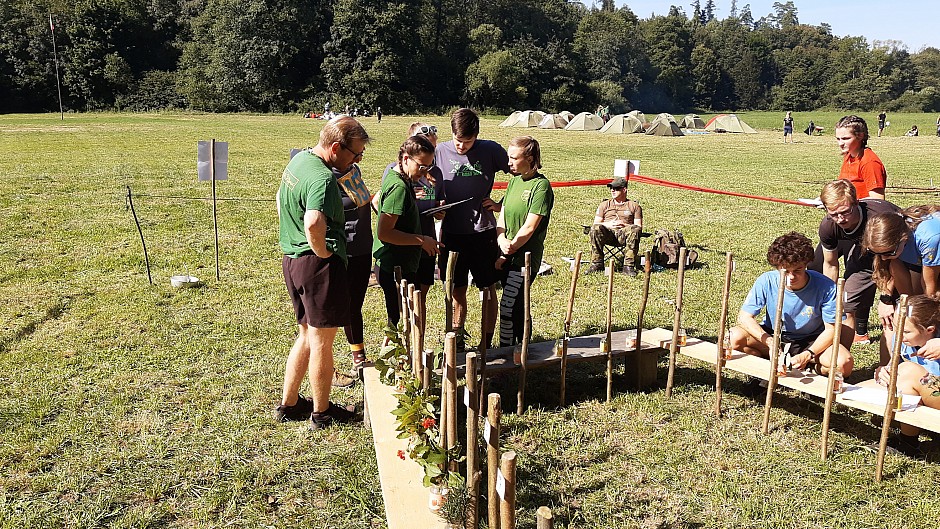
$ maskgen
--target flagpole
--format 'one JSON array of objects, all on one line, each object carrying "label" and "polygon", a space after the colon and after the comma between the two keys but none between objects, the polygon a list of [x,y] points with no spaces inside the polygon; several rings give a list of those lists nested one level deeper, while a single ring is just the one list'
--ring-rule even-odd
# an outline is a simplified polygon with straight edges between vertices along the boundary
[{"label": "flagpole", "polygon": [[54,57],[57,87],[59,105],[60,109],[60,117],[63,122],[64,120],[64,112],[62,102],[61,87],[59,74],[59,70],[56,47],[53,20],[50,12],[49,14],[49,20],[50,30],[52,34],[52,38]]}]

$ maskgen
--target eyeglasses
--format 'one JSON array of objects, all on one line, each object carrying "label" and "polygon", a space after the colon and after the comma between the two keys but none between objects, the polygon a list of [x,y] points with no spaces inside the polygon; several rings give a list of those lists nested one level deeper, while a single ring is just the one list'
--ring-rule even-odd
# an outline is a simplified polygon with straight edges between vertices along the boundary
[{"label": "eyeglasses", "polygon": [[438,128],[432,125],[428,126],[424,125],[418,128],[417,132],[423,135],[437,135]]},{"label": "eyeglasses", "polygon": [[623,187],[618,187],[608,186],[609,190],[614,191],[619,191],[627,188]]},{"label": "eyeglasses", "polygon": [[418,163],[414,158],[411,158],[412,162],[417,166],[418,170],[422,172],[426,172],[430,170],[431,168],[435,167],[435,164],[426,165]]},{"label": "eyeglasses", "polygon": [[365,147],[361,152],[359,152],[354,151],[348,147],[344,144],[340,143],[341,147],[354,155],[354,159],[361,159],[366,151]]},{"label": "eyeglasses", "polygon": [[877,256],[892,257],[896,256],[901,246],[902,246],[906,239],[901,239],[893,249],[891,250],[879,252],[873,251],[871,253]]},{"label": "eyeglasses", "polygon": [[855,210],[855,207],[851,207],[841,211],[832,212],[827,210],[827,214],[830,218],[834,219],[838,218],[843,220],[849,218],[849,216],[853,214]]}]

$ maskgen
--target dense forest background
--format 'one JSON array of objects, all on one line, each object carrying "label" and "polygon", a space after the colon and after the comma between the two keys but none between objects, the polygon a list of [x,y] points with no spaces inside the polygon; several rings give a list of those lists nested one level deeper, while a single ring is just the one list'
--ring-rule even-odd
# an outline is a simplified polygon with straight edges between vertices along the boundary
[{"label": "dense forest background", "polygon": [[549,0],[6,0],[0,3],[0,112],[58,111],[53,43],[54,33],[66,111],[179,109],[265,112],[322,111],[324,103],[394,113],[443,111],[453,105],[470,105],[495,112],[526,108],[545,110],[591,110],[603,102],[615,113],[637,108],[656,111],[761,109],[806,110],[819,108],[929,112],[940,111],[940,50],[930,47],[912,53],[898,41],[869,42],[862,36],[835,37],[828,25],[801,25],[793,1],[773,3],[773,12],[761,16],[732,0],[725,19],[717,19],[714,0],[696,0],[686,7],[672,7],[666,15],[640,19],[627,7],[616,8],[612,0],[590,3]]}]

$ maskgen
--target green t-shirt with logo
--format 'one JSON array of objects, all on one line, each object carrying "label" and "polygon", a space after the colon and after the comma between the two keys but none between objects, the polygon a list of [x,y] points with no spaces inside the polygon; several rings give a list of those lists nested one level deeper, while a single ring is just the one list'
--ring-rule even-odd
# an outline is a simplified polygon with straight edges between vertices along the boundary
[{"label": "green t-shirt with logo", "polygon": [[327,217],[327,227],[325,237],[326,247],[346,262],[346,251],[345,220],[340,190],[331,170],[322,159],[309,150],[304,150],[295,155],[284,170],[279,190],[280,218],[279,243],[283,254],[293,258],[312,251],[306,237],[304,227],[304,214],[308,211],[320,211]]},{"label": "green t-shirt with logo", "polygon": [[535,231],[525,245],[509,256],[509,264],[521,267],[525,264],[525,252],[531,252],[531,262],[534,267],[538,267],[541,263],[546,235],[554,200],[553,190],[547,178],[537,172],[531,179],[525,180],[520,176],[513,176],[509,181],[503,203],[503,218],[506,238],[511,240],[517,234],[524,224],[529,213],[536,214],[543,217]]},{"label": "green t-shirt with logo", "polygon": [[[422,234],[417,206],[415,193],[411,184],[406,181],[407,177],[400,174],[397,170],[392,169],[382,183],[378,213],[380,218],[383,213],[398,216],[394,228],[399,231],[411,234]],[[395,266],[400,266],[403,272],[411,274],[417,271],[422,250],[420,246],[402,246],[380,241],[376,229],[373,247],[373,254],[380,268],[387,272],[392,272]]]}]

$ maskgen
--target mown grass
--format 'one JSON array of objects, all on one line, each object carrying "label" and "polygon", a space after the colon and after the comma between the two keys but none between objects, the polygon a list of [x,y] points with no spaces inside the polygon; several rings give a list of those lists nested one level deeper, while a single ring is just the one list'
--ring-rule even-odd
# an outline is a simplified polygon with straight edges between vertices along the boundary
[{"label": "mown grass", "polygon": [[[0,302],[0,527],[383,527],[384,515],[370,432],[360,428],[337,428],[311,435],[303,425],[273,425],[268,414],[279,394],[284,360],[295,329],[281,279],[273,194],[290,148],[313,144],[322,122],[289,116],[169,114],[93,115],[0,115]],[[621,393],[605,405],[602,366],[577,368],[569,384],[573,405],[556,410],[557,374],[535,371],[528,382],[533,408],[523,416],[505,415],[506,445],[520,453],[519,525],[534,528],[534,508],[544,504],[554,508],[558,527],[920,527],[937,522],[928,490],[940,477],[937,464],[888,456],[885,484],[872,483],[874,455],[863,447],[878,439],[866,416],[841,409],[834,417],[831,462],[819,463],[820,404],[791,395],[778,399],[769,436],[760,435],[761,403],[740,396],[738,381],[729,382],[725,418],[711,418],[713,375],[702,365],[682,360],[672,400],[659,391]],[[667,138],[496,128],[497,118],[484,120],[483,136],[505,143],[515,134],[533,134],[542,144],[545,175],[556,181],[610,176],[613,158],[640,159],[643,175],[702,186],[784,198],[814,197],[823,183],[837,175],[840,161],[831,130],[839,113],[797,113],[797,129],[810,119],[827,128],[826,137],[796,135],[797,145],[783,145],[779,130],[783,113],[741,114],[761,134]],[[657,227],[679,228],[700,251],[704,266],[686,273],[684,324],[692,336],[716,335],[725,251],[734,251],[737,266],[732,291],[732,314],[756,276],[765,270],[765,247],[777,235],[793,228],[814,237],[821,214],[815,209],[636,184],[629,193],[644,204],[647,232]],[[588,248],[579,226],[590,221],[604,188],[558,188],[545,256],[558,273],[538,279],[533,290],[534,339],[552,339],[560,333],[570,275],[560,258]],[[927,133],[935,115],[892,115],[888,136],[870,142],[889,170],[889,185],[925,187],[933,181],[938,137],[899,138],[914,121]],[[195,179],[195,141],[212,137],[230,142],[229,181],[219,183],[219,197],[252,199],[219,202],[222,282],[215,282],[209,188]],[[365,121],[374,139],[362,164],[370,186],[377,187],[381,169],[393,158],[411,117],[386,117],[381,124]],[[594,333],[604,324],[605,278],[583,277],[575,305],[573,333]],[[671,326],[676,273],[654,273],[646,325]],[[640,281],[617,278],[615,326],[634,327]],[[125,206],[125,186],[132,186],[151,257],[155,286],[148,286],[137,231]],[[378,290],[366,299],[367,340],[374,355],[384,312]],[[169,287],[169,275],[188,271],[208,281],[204,288],[178,291]],[[441,291],[432,291],[430,342],[440,342],[443,323]],[[861,368],[849,381],[869,375],[877,354],[871,346],[857,349]],[[888,192],[901,205],[935,200],[935,196]],[[336,401],[361,402],[359,387],[335,392]],[[446,131],[448,117],[427,117]],[[469,329],[478,325],[478,310],[471,310]],[[514,382],[503,382],[510,403]]]}]

